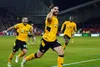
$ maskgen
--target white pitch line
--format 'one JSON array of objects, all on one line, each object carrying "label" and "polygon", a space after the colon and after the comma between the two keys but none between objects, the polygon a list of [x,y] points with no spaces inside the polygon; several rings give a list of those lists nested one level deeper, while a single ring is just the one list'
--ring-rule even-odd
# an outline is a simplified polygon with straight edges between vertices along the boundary
[{"label": "white pitch line", "polygon": [[[65,64],[63,64],[63,66],[67,66],[77,64],[89,62],[96,61],[100,60],[100,58],[96,58],[98,59],[94,59],[82,61],[76,62]],[[56,66],[51,66],[54,67],[58,67]]]}]

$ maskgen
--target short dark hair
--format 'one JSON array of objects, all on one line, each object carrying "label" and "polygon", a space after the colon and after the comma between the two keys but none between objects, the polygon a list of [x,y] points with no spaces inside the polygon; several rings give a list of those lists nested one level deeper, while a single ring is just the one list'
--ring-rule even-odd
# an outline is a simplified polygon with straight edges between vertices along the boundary
[{"label": "short dark hair", "polygon": [[53,5],[49,6],[49,13],[51,10],[52,9],[55,7],[59,7],[56,5],[51,4]]},{"label": "short dark hair", "polygon": [[23,20],[23,18],[27,18],[29,17],[26,16],[22,17]]}]

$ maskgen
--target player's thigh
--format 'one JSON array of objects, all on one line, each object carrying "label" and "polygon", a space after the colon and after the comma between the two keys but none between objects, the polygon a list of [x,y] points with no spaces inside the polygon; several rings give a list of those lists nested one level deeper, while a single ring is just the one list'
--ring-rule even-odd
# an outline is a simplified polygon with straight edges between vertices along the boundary
[{"label": "player's thigh", "polygon": [[69,42],[70,41],[70,37],[68,35],[64,35],[64,38],[65,42]]},{"label": "player's thigh", "polygon": [[16,40],[13,46],[13,52],[15,52],[19,50],[20,46],[20,44],[21,44],[19,40]]},{"label": "player's thigh", "polygon": [[21,41],[20,47],[23,52],[26,53],[27,51],[27,43],[23,41]]},{"label": "player's thigh", "polygon": [[42,38],[39,50],[40,52],[45,53],[50,47],[48,44],[50,43],[48,42],[43,39]]},{"label": "player's thigh", "polygon": [[58,55],[63,55],[64,53],[63,48],[60,43],[56,40],[57,41],[55,41],[51,44],[51,48],[55,51],[56,51]]},{"label": "player's thigh", "polygon": [[64,51],[62,46],[57,46],[59,47],[55,47],[54,49],[58,55],[64,55]]}]

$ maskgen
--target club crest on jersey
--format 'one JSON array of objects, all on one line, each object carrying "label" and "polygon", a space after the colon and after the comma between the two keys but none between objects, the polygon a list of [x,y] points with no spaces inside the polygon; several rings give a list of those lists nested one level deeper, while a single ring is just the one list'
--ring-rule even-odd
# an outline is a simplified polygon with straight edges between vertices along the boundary
[{"label": "club crest on jersey", "polygon": [[24,31],[22,28],[21,32],[23,33]]},{"label": "club crest on jersey", "polygon": [[58,24],[53,25],[56,27],[58,27]]}]

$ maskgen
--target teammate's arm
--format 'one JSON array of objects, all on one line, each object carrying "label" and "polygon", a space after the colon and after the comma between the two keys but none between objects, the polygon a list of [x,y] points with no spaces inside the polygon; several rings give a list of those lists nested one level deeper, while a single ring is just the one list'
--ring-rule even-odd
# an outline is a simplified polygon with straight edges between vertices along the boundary
[{"label": "teammate's arm", "polygon": [[77,32],[77,28],[76,23],[74,27],[74,32]]},{"label": "teammate's arm", "polygon": [[62,33],[64,29],[65,25],[65,21],[62,25],[60,33]]},{"label": "teammate's arm", "polygon": [[15,28],[18,28],[19,25],[17,24],[13,26],[4,31],[6,33],[11,30]]},{"label": "teammate's arm", "polygon": [[15,28],[14,27],[14,26],[13,26],[9,28],[5,31],[9,31]]}]

